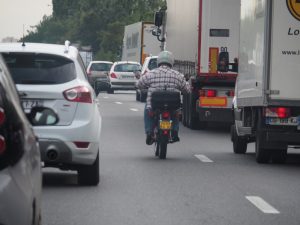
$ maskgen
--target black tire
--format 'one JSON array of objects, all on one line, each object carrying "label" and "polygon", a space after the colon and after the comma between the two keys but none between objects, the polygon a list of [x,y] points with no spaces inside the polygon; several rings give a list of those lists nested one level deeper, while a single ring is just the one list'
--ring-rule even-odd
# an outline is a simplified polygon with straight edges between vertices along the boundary
[{"label": "black tire", "polygon": [[206,126],[206,122],[199,123],[199,115],[197,111],[196,110],[196,101],[198,97],[195,93],[191,93],[188,98],[189,102],[188,106],[188,117],[187,126],[192,129],[194,130],[199,129],[204,129]]},{"label": "black tire", "polygon": [[108,95],[109,94],[114,94],[114,90],[110,88],[107,90]]},{"label": "black tire", "polygon": [[94,186],[98,185],[99,181],[100,181],[99,162],[99,151],[95,161],[92,165],[86,166],[81,166],[78,170],[78,183],[81,185],[90,185]]},{"label": "black tire", "polygon": [[147,92],[145,93],[146,92],[141,92],[140,101],[142,102],[146,102],[147,96]]},{"label": "black tire", "polygon": [[263,124],[262,123],[261,113],[262,112],[258,111],[258,115],[256,131],[256,136],[255,151],[256,161],[259,163],[264,163],[262,164],[269,163],[269,162],[271,158],[271,151],[265,147],[267,146],[264,145],[264,141],[262,133]]},{"label": "black tire", "polygon": [[158,142],[155,142],[155,156],[158,157],[159,155],[160,146]]},{"label": "black tire", "polygon": [[167,150],[168,138],[169,137],[162,136],[164,137],[160,137],[160,139],[158,143],[159,145],[159,158],[162,159],[166,159]]},{"label": "black tire", "polygon": [[287,156],[287,148],[283,149],[278,149],[273,151],[272,154],[272,162],[277,164],[281,164],[285,163]]},{"label": "black tire", "polygon": [[245,154],[247,150],[247,140],[245,138],[241,137],[238,136],[236,130],[235,125],[232,125],[231,128],[231,139],[233,143],[233,152],[236,154]]},{"label": "black tire", "polygon": [[140,101],[140,94],[137,90],[136,93],[136,101]]}]

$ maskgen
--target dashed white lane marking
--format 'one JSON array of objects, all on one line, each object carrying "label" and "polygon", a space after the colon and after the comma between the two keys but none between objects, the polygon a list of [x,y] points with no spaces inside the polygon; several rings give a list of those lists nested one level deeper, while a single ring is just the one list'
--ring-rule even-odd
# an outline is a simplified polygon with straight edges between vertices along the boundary
[{"label": "dashed white lane marking", "polygon": [[106,99],[110,98],[107,96],[102,97],[105,99]]},{"label": "dashed white lane marking", "polygon": [[207,163],[212,163],[213,161],[204,155],[195,155],[195,157],[196,157],[201,161]]},{"label": "dashed white lane marking", "polygon": [[124,104],[121,102],[114,102],[117,104]]},{"label": "dashed white lane marking", "polygon": [[130,108],[131,111],[136,111],[134,112],[140,111],[138,109],[134,108]]},{"label": "dashed white lane marking", "polygon": [[264,200],[261,198],[257,196],[246,196],[247,201],[248,200],[260,210],[265,213],[268,214],[279,214],[280,212]]}]

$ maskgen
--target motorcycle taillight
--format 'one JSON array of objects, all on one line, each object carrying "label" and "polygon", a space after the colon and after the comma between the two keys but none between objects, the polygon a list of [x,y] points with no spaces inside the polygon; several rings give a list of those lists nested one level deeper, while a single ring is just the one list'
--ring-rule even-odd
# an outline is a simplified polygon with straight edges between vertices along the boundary
[{"label": "motorcycle taillight", "polygon": [[165,119],[171,118],[170,117],[170,112],[168,111],[164,111],[162,114],[162,118]]}]

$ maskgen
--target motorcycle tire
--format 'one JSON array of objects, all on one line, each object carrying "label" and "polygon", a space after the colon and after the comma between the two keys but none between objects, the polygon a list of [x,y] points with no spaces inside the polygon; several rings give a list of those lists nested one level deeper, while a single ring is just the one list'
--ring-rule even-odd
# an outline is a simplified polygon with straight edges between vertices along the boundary
[{"label": "motorcycle tire", "polygon": [[161,137],[158,143],[159,147],[159,158],[162,159],[166,159],[167,149],[168,139],[169,138],[164,136],[162,137]]}]

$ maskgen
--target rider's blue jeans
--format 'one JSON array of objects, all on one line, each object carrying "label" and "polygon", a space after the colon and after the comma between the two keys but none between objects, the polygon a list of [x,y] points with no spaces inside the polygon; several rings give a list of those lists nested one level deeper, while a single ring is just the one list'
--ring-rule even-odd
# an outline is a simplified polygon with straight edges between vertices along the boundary
[{"label": "rider's blue jeans", "polygon": [[[153,114],[151,109],[145,107],[144,112],[144,117],[145,133],[151,133],[153,132],[154,124],[154,117],[150,115]],[[179,121],[178,116],[176,110],[172,116],[172,130],[178,132],[179,130]]]}]

